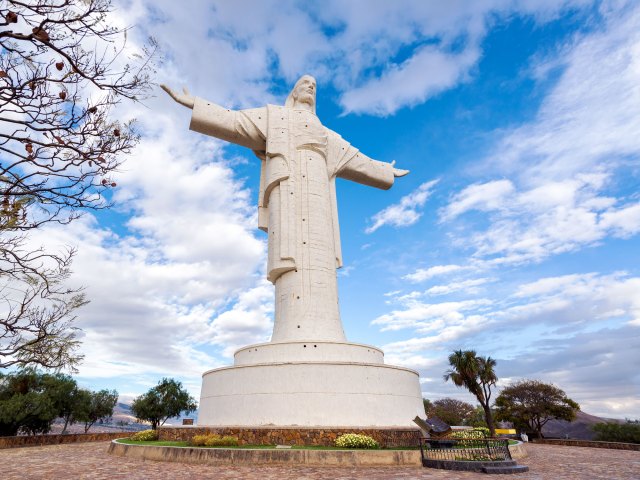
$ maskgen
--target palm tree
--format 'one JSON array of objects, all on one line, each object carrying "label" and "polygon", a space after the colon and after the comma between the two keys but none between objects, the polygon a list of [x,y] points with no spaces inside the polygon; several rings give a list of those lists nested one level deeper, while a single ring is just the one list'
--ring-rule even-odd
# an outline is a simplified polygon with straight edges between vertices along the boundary
[{"label": "palm tree", "polygon": [[448,357],[449,363],[452,368],[448,370],[444,376],[445,381],[451,380],[456,386],[465,388],[475,396],[483,408],[487,425],[490,431],[491,436],[495,436],[495,429],[493,421],[493,416],[490,407],[491,391],[491,387],[495,386],[498,379],[494,370],[496,365],[496,361],[490,357],[477,357],[475,350],[457,350]]}]

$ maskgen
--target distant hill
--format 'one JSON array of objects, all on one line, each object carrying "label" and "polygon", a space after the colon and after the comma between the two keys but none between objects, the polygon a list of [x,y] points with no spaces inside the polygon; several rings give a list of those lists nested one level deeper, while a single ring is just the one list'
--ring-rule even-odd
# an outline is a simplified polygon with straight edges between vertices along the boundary
[{"label": "distant hill", "polygon": [[567,438],[567,434],[569,439],[594,440],[595,434],[590,427],[596,423],[611,422],[615,422],[624,423],[624,420],[603,418],[588,414],[584,412],[580,411],[573,422],[569,422],[560,420],[550,420],[543,428],[543,435],[548,438]]},{"label": "distant hill", "polygon": [[135,423],[136,419],[131,410],[131,406],[127,404],[118,402],[115,407],[112,417],[112,423],[117,424],[118,422],[131,423]]}]

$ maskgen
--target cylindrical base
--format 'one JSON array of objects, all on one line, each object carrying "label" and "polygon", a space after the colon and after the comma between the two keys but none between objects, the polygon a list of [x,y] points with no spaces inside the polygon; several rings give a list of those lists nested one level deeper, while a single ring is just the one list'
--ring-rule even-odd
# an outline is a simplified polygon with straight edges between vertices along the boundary
[{"label": "cylindrical base", "polygon": [[412,419],[417,415],[424,416],[424,411],[418,373],[409,369],[373,363],[325,362],[297,362],[242,365],[212,370],[204,373],[198,421],[199,426],[306,426],[413,427]]}]

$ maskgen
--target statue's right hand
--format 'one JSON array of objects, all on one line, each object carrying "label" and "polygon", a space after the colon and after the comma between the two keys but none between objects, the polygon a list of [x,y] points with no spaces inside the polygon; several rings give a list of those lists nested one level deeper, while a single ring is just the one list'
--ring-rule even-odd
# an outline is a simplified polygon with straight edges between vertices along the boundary
[{"label": "statue's right hand", "polygon": [[162,84],[159,86],[166,92],[178,103],[188,108],[193,109],[195,102],[195,97],[192,96],[186,88],[183,88],[183,93],[181,94],[176,92],[166,85]]}]

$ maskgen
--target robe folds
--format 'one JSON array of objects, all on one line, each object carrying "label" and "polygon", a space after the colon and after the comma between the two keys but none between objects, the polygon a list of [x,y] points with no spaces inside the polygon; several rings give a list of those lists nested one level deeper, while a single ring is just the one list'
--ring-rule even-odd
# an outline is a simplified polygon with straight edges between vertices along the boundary
[{"label": "robe folds", "polygon": [[384,189],[390,188],[394,181],[393,168],[390,164],[373,160],[361,153],[336,133],[322,125],[312,112],[271,105],[261,108],[233,111],[198,98],[194,105],[190,129],[252,149],[261,162],[261,171],[258,201],[258,227],[268,234],[268,256],[267,277],[276,287],[274,331],[271,341],[313,340],[345,341],[338,305],[336,269],[342,267],[342,261],[335,182],[337,177]]}]

